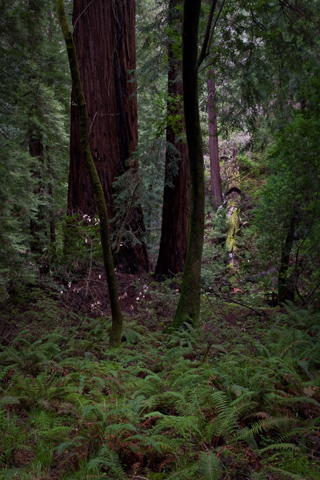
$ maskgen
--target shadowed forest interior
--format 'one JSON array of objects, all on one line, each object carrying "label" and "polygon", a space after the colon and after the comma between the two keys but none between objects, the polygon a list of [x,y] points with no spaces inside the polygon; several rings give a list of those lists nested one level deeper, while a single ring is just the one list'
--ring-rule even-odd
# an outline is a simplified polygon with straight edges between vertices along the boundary
[{"label": "shadowed forest interior", "polygon": [[1,0],[0,13],[0,479],[43,480],[320,480],[320,56],[320,0]]}]

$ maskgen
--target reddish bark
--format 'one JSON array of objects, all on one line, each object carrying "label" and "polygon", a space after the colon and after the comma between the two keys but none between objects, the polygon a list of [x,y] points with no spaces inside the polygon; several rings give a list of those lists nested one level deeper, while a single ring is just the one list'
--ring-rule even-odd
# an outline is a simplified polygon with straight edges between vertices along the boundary
[{"label": "reddish bark", "polygon": [[[189,186],[188,153],[186,141],[181,139],[184,135],[184,123],[182,119],[180,125],[176,123],[167,125],[166,141],[168,146],[166,152],[165,181],[163,200],[162,229],[159,254],[155,272],[160,277],[167,276],[171,277],[176,274],[183,271],[187,249],[189,217]],[[173,45],[169,43],[168,54],[169,61],[168,82],[168,102],[167,106],[168,116],[183,116],[182,68],[181,61],[177,59]],[[173,25],[173,22],[181,22],[181,14],[174,8],[182,3],[181,0],[170,0],[169,9],[169,25]],[[172,164],[177,164],[177,171],[172,174]]]},{"label": "reddish bark", "polygon": [[[138,138],[136,86],[130,71],[134,70],[136,65],[135,42],[135,1],[125,2],[118,0],[75,0],[73,14],[74,38],[77,54],[81,79],[86,100],[89,118],[90,147],[102,185],[110,219],[114,214],[112,195],[113,191],[112,184],[128,167],[127,162],[136,147]],[[69,213],[80,213],[92,216],[97,213],[97,208],[80,147],[78,110],[72,94],[71,124],[70,173],[69,179],[68,208]],[[142,243],[133,247],[122,247],[116,260],[117,264],[132,273],[148,269],[148,258],[146,246]],[[130,216],[130,228],[138,235],[144,231],[141,207],[135,207]]]}]

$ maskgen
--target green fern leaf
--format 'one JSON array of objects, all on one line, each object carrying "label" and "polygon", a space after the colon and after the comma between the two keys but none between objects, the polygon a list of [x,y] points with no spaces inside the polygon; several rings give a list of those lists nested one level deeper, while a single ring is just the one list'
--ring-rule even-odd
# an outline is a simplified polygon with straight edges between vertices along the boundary
[{"label": "green fern leaf", "polygon": [[151,437],[149,437],[142,435],[138,434],[127,438],[126,441],[135,440],[139,440],[145,444],[150,446],[160,453],[162,453],[161,445],[160,445],[158,441],[157,441]]},{"label": "green fern leaf", "polygon": [[19,398],[12,396],[3,396],[0,400],[0,404],[5,405],[21,404]]},{"label": "green fern leaf", "polygon": [[205,453],[207,452],[200,452],[199,457],[199,472],[203,480],[220,480],[221,474],[220,462],[217,456],[211,452]]},{"label": "green fern leaf", "polygon": [[295,450],[300,452],[300,449],[295,444],[289,443],[280,443],[276,444],[273,444],[263,448],[258,451],[259,453],[263,453],[270,450]]},{"label": "green fern leaf", "polygon": [[290,478],[293,480],[309,480],[308,478],[300,476],[302,475],[300,474],[295,474],[279,468],[273,467],[269,467],[268,465],[268,470],[277,474],[283,475],[282,476],[286,479]]}]

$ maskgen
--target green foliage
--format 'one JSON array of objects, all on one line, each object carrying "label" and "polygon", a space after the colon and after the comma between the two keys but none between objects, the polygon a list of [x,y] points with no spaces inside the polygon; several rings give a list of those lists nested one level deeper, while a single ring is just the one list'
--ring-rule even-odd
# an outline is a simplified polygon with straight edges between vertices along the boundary
[{"label": "green foliage", "polygon": [[[52,255],[49,231],[49,223],[54,219],[65,198],[66,190],[65,186],[67,159],[68,126],[67,113],[69,108],[68,101],[70,83],[66,74],[66,56],[60,53],[60,43],[57,36],[58,29],[53,14],[53,2],[49,0],[42,1],[8,0],[1,3],[0,11],[1,23],[0,64],[0,207],[1,224],[0,233],[0,283],[10,290],[13,283],[33,281],[38,272],[37,261],[49,263]],[[36,244],[38,251],[37,256],[31,250],[32,241]],[[32,235],[30,223],[38,223]]]},{"label": "green foliage", "polygon": [[220,480],[221,476],[221,468],[219,459],[212,453],[200,452],[199,457],[199,470],[200,478],[207,480]]},{"label": "green foliage", "polygon": [[318,198],[319,184],[319,122],[317,108],[314,103],[316,83],[306,98],[308,105],[306,109],[296,112],[293,118],[277,136],[275,144],[271,149],[269,155],[269,162],[270,174],[262,191],[260,202],[256,214],[256,224],[259,234],[258,242],[261,253],[267,263],[271,262],[279,269],[283,258],[286,239],[291,227],[293,231],[293,243],[288,254],[293,263],[291,274],[295,287],[299,293],[300,299],[307,301],[317,294],[319,251],[318,247],[320,211]]},{"label": "green foliage", "polygon": [[[56,243],[51,245],[46,234],[50,212],[56,217],[66,194],[67,120],[69,89],[65,58],[49,0],[2,0],[0,7],[1,40],[0,45],[0,217],[0,308],[2,345],[0,351],[0,478],[30,479],[55,477],[67,480],[146,478],[157,480],[319,479],[320,362],[319,312],[310,305],[298,309],[291,303],[282,314],[254,309],[263,302],[262,285],[271,288],[273,275],[245,288],[249,309],[223,300],[234,280],[226,271],[225,238],[227,229],[225,211],[207,212],[202,284],[206,294],[202,301],[200,330],[187,323],[169,336],[162,329],[171,320],[181,285],[179,278],[158,284],[140,277],[132,286],[137,293],[129,300],[130,316],[124,328],[121,346],[117,352],[107,350],[107,339],[111,324],[109,317],[76,316],[69,304],[63,307],[56,292],[49,294],[45,282],[38,289],[31,285],[38,273],[38,257],[31,252],[30,219],[46,225],[37,234],[43,249],[41,255],[50,261],[50,268],[64,284],[87,273],[87,290],[93,265],[101,260],[98,219],[66,217],[58,226]],[[224,6],[214,33],[212,57],[216,72],[220,134],[248,128],[257,132],[249,140],[252,151],[239,153],[238,160],[243,179],[243,203],[251,204],[255,189],[263,183],[267,167],[269,176],[265,187],[255,195],[262,198],[258,209],[248,211],[240,242],[242,272],[251,272],[244,264],[254,263],[255,272],[278,265],[290,218],[295,215],[295,235],[291,258],[300,269],[297,284],[302,300],[317,306],[319,279],[319,79],[312,32],[306,36],[305,19],[316,14],[316,2],[299,2],[301,17],[297,18],[297,10],[280,10],[280,2],[232,1],[216,3]],[[145,215],[147,241],[155,261],[160,231],[165,152],[164,129],[168,122],[174,129],[181,117],[167,114],[167,41],[173,42],[178,58],[181,53],[179,27],[167,28],[167,2],[149,0],[138,2],[137,23],[140,144],[137,149],[141,178],[131,169],[116,182],[116,237],[113,245],[138,241],[126,229],[127,212],[141,201]],[[29,142],[40,140],[48,149],[39,161],[29,154]],[[267,151],[268,166],[262,164],[268,143],[274,143]],[[206,94],[200,90],[204,119]],[[171,174],[176,175],[177,163],[172,161]],[[250,229],[254,215],[256,230]],[[202,33],[206,22],[204,6]]]},{"label": "green foliage", "polygon": [[[24,313],[42,328],[23,330],[10,344],[2,348],[0,355],[0,377],[2,385],[0,424],[2,439],[0,450],[2,478],[47,476],[50,470],[59,469],[60,478],[69,479],[92,477],[122,479],[135,475],[153,479],[186,479],[221,480],[225,475],[234,480],[245,474],[248,478],[268,478],[272,471],[317,480],[317,467],[306,453],[317,447],[317,432],[320,412],[319,379],[319,341],[318,314],[309,309],[301,310],[292,308],[288,314],[280,316],[271,328],[263,324],[258,325],[256,318],[246,319],[247,331],[242,330],[243,320],[228,333],[223,320],[225,312],[232,313],[231,306],[220,305],[220,319],[206,325],[203,333],[188,326],[169,337],[156,328],[157,320],[149,318],[149,328],[143,324],[140,311],[137,321],[130,320],[124,332],[126,339],[118,351],[105,350],[105,340],[110,324],[109,320],[85,318],[67,321],[55,328],[53,319],[43,324],[35,303],[29,303],[30,312]],[[157,303],[145,298],[149,310],[158,308]],[[168,288],[163,299],[173,295]],[[253,336],[249,335],[251,321]]]},{"label": "green foliage", "polygon": [[58,252],[60,254],[58,260],[54,266],[56,277],[60,274],[65,275],[65,269],[79,275],[83,274],[94,261],[102,262],[102,251],[100,237],[100,221],[98,216],[90,217],[86,214],[81,217],[77,216],[66,216],[64,221],[62,241],[60,246],[62,251]]}]

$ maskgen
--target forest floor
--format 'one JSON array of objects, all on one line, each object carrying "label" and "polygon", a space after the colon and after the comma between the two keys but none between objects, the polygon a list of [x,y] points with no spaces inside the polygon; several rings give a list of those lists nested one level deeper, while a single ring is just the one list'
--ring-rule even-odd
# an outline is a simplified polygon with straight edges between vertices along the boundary
[{"label": "forest floor", "polygon": [[172,318],[179,294],[179,280],[157,283],[152,276],[118,274],[120,296],[125,319],[122,346],[116,350],[108,350],[108,332],[110,328],[110,314],[103,269],[98,267],[79,278],[62,286],[42,279],[38,285],[15,292],[0,307],[2,348],[0,352],[0,427],[2,438],[0,449],[0,479],[128,479],[132,480],[201,479],[205,480],[286,479],[320,480],[320,462],[320,331],[319,312],[290,306],[281,309],[249,303],[241,288],[232,288],[226,297],[203,292],[200,330],[188,326],[170,335],[162,332]]},{"label": "forest floor", "polygon": [[[228,268],[225,249],[226,232],[225,215],[213,214],[208,207],[202,271],[201,317],[199,330],[186,324],[182,330],[165,334],[164,329],[172,320],[178,300],[181,282],[179,277],[158,283],[152,275],[131,275],[117,272],[120,300],[125,320],[121,347],[109,350],[108,340],[111,324],[110,311],[104,269],[95,258],[88,259],[88,249],[82,238],[75,248],[76,256],[56,266],[55,277],[43,276],[28,285],[15,285],[0,305],[0,479],[57,480],[320,480],[320,313],[318,305],[301,307],[290,303],[280,308],[273,305],[272,293],[276,288],[275,273],[267,266],[267,272],[257,256],[253,237],[245,227],[252,213],[252,194],[259,185],[260,176],[245,173],[246,179],[242,186],[242,210],[245,216],[241,232],[235,270]],[[88,231],[84,233],[95,247],[96,237]],[[232,149],[228,147],[225,153],[232,157]]]}]

